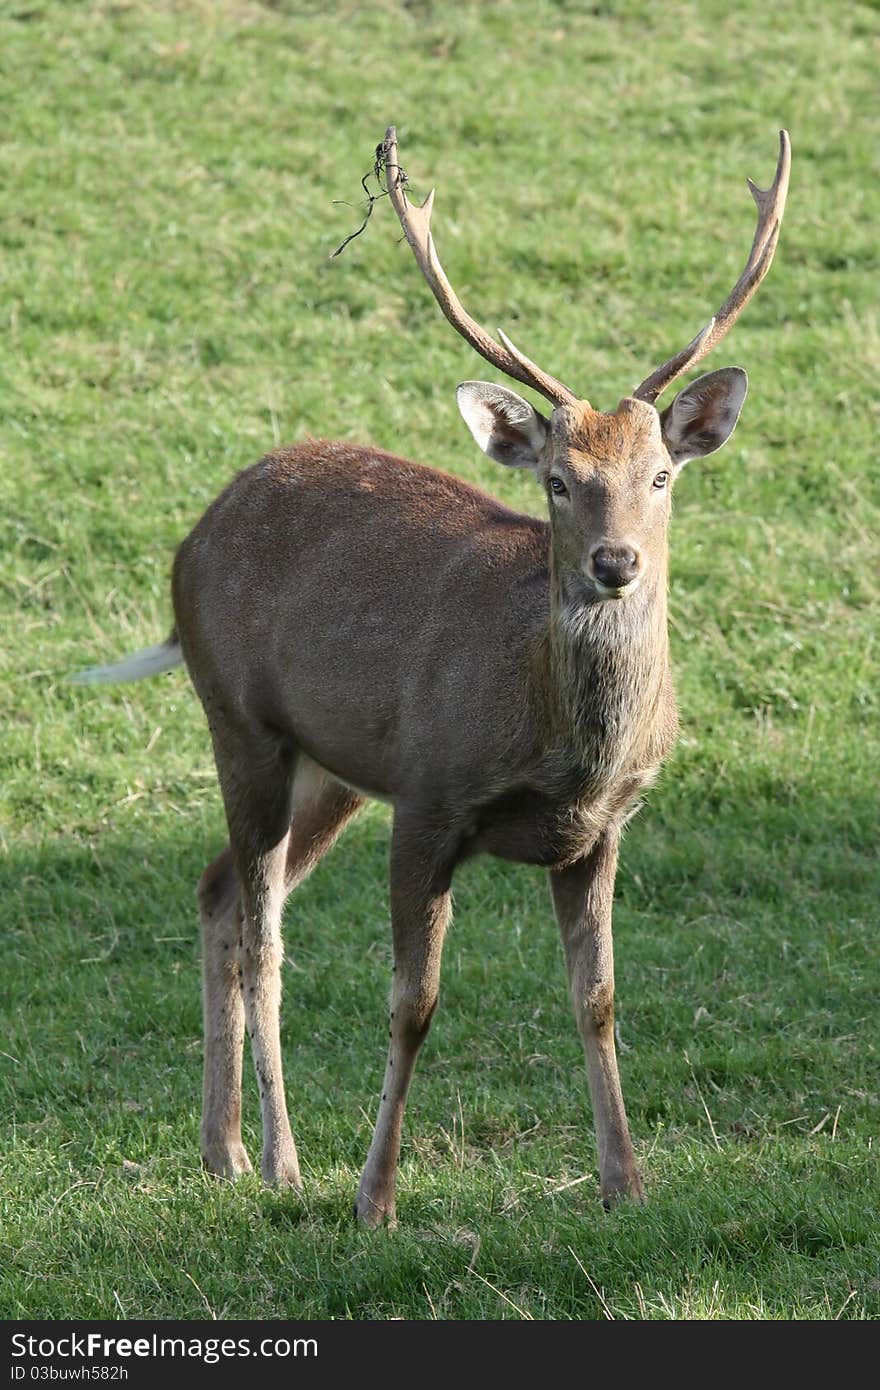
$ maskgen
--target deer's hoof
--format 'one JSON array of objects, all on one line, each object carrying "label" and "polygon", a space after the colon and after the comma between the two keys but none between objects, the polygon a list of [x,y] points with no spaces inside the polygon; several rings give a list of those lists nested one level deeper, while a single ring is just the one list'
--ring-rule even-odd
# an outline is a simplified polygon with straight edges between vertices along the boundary
[{"label": "deer's hoof", "polygon": [[364,1188],[360,1188],[354,1204],[354,1216],[360,1224],[369,1229],[375,1229],[386,1223],[392,1229],[396,1224],[395,1202],[393,1195],[384,1197],[379,1194],[370,1194]]},{"label": "deer's hoof", "polygon": [[253,1171],[251,1162],[243,1145],[240,1141],[229,1143],[202,1143],[202,1163],[206,1170],[217,1176],[232,1180],[242,1175]]},{"label": "deer's hoof", "polygon": [[640,1205],[644,1204],[646,1200],[643,1186],[638,1172],[633,1169],[628,1172],[608,1178],[602,1183],[601,1194],[603,1205],[607,1211],[622,1201],[628,1200]]},{"label": "deer's hoof", "polygon": [[269,1186],[277,1188],[291,1188],[301,1193],[303,1188],[295,1147],[264,1154],[261,1166],[261,1171],[264,1182]]}]

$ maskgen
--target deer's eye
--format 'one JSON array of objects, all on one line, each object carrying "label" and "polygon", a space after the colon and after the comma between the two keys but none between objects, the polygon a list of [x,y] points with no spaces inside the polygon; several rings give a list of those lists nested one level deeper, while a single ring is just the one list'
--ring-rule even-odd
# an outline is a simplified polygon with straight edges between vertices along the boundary
[{"label": "deer's eye", "polygon": [[550,492],[558,496],[564,496],[568,494],[568,490],[563,480],[559,477],[555,475],[551,475],[548,480],[548,485]]},{"label": "deer's eye", "polygon": [[669,473],[666,471],[662,471],[655,476],[652,486],[658,490],[662,490],[667,487],[669,480]]}]

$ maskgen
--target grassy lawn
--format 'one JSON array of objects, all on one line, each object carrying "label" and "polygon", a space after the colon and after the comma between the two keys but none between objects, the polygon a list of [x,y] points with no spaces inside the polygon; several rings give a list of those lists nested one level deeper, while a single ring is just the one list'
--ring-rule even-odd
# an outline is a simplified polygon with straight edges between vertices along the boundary
[{"label": "grassy lawn", "polygon": [[[877,1010],[880,502],[877,455],[877,7],[709,0],[336,5],[207,0],[63,4],[0,4],[0,89],[4,114],[0,195],[0,590],[2,594],[0,842],[4,936],[0,1054],[0,1317],[859,1318],[878,1315]],[[472,313],[605,409],[694,334],[734,283],[754,229],[745,176],[770,183],[780,125],[790,128],[795,157],[788,211],[774,270],[710,367],[739,363],[750,372],[751,392],[734,441],[681,478],[672,535],[671,632],[683,722],[681,743],[624,844],[615,913],[622,1080],[650,1205],[602,1212],[583,1064],[544,876],[484,859],[459,872],[440,1011],[411,1093],[395,1232],[363,1233],[349,1215],[384,1068],[390,953],[386,878],[388,812],[370,807],[289,905],[284,1023],[288,1096],[308,1188],[305,1202],[245,1180],[234,1188],[200,1172],[201,1010],[194,882],[226,837],[202,713],[183,672],[104,692],[70,687],[65,674],[161,639],[169,625],[168,573],[173,549],[223,483],[271,445],[320,434],[369,441],[458,473],[524,510],[541,512],[539,489],[478,455],[453,404],[457,382],[493,374],[443,322],[385,203],[339,259],[328,254],[361,221],[359,181],[391,120],[416,194],[438,184],[435,231],[444,266]],[[245,1140],[259,1151],[256,1084],[247,1068]]]}]

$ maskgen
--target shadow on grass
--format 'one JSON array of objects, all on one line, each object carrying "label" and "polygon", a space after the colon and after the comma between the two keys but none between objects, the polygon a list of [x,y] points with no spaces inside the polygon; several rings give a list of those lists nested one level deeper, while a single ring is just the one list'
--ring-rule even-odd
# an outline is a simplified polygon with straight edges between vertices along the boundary
[{"label": "shadow on grass", "polygon": [[[602,1306],[565,1249],[590,1250],[590,1277],[624,1301],[632,1316],[712,1316],[712,1273],[754,1303],[754,1316],[783,1315],[801,1297],[820,1317],[819,1286],[830,1277],[835,1295],[864,1268],[863,1232],[855,1215],[870,1185],[858,1145],[874,1118],[876,1075],[863,1032],[873,988],[869,930],[877,884],[867,805],[751,796],[705,808],[673,783],[627,834],[617,908],[624,1086],[653,1204],[604,1217],[596,1203],[584,1077],[543,875],[487,860],[467,866],[457,879],[456,920],[447,945],[443,1010],[416,1077],[405,1148],[398,1234],[368,1248],[349,1221],[351,1195],[366,1148],[383,1064],[390,957],[386,876],[388,830],[381,813],[361,817],[288,905],[284,1024],[287,1085],[294,1125],[312,1192],[305,1204],[287,1195],[196,1184],[201,1076],[199,952],[193,889],[200,869],[217,848],[163,822],[152,836],[109,834],[92,845],[61,839],[8,856],[0,876],[9,939],[0,1107],[32,1169],[36,1226],[47,1239],[56,1225],[55,1203],[71,1183],[120,1188],[126,1210],[155,1184],[168,1214],[215,1284],[212,1300],[238,1310],[227,1230],[260,1224],[263,1258],[283,1233],[270,1288],[248,1305],[257,1317],[297,1312],[282,1291],[284,1258],[300,1261],[320,1245],[334,1272],[309,1290],[311,1316],[431,1316],[403,1296],[415,1274],[430,1285],[438,1316],[515,1316],[513,1304],[539,1316],[603,1316]],[[512,1305],[473,1282],[474,1241],[491,1254]],[[76,1255],[83,1268],[120,1259],[119,1233]],[[257,1159],[256,1095],[246,1072],[246,1140]],[[634,1286],[647,1290],[653,1266],[659,1303],[640,1312]],[[777,1277],[790,1291],[760,1305],[760,1283]],[[167,1313],[168,1302],[143,1294],[140,1309]],[[370,1248],[369,1272],[356,1262]]]},{"label": "shadow on grass", "polygon": [[[762,796],[732,797],[709,807],[673,783],[640,816],[626,836],[618,881],[616,923],[620,1008],[628,1027],[641,1020],[649,1037],[663,1046],[663,1028],[676,1033],[676,1008],[713,1010],[759,999],[780,1028],[797,1029],[799,1008],[808,1033],[820,1020],[846,1034],[873,969],[867,949],[880,881],[874,838],[874,805],[835,801],[818,792],[781,799],[770,784]],[[194,886],[201,868],[219,847],[192,833],[175,831],[165,821],[150,836],[109,834],[87,844],[62,838],[11,853],[0,866],[0,880],[9,942],[7,1006],[26,1030],[40,1074],[49,1083],[72,1044],[87,1055],[99,1037],[118,1053],[161,1035],[189,1070],[196,1070],[200,1020],[199,948]],[[336,1048],[345,1069],[360,1045],[382,1036],[390,960],[387,896],[388,822],[381,812],[360,816],[289,903],[285,920],[288,1065],[293,1075],[309,1029],[318,1029],[325,1061]],[[461,870],[456,881],[456,918],[446,949],[443,1026],[473,1041],[475,1018],[487,1032],[526,1029],[535,1008],[565,1015],[566,1046],[572,1051],[563,975],[543,873],[483,859]],[[846,960],[837,971],[834,957],[845,947]]]}]

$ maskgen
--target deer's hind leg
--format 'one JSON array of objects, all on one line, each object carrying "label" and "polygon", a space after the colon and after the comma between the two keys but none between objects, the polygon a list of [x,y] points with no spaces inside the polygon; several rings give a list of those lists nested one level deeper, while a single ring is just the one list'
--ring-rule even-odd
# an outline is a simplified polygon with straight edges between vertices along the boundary
[{"label": "deer's hind leg", "polygon": [[202,1161],[210,1171],[231,1179],[252,1169],[241,1137],[241,1102],[242,1058],[245,1018],[240,982],[239,950],[242,928],[240,884],[229,845],[203,872],[198,887],[202,942],[204,1045],[204,1074],[201,1143]]},{"label": "deer's hind leg", "polygon": [[[280,919],[285,896],[305,878],[364,800],[338,782],[301,754],[287,774],[270,785],[264,777],[258,792],[259,810],[228,769],[221,777],[233,842],[204,872],[199,889],[203,939],[205,1062],[202,1150],[204,1162],[211,1170],[231,1177],[250,1169],[240,1130],[243,1035],[247,1025],[259,1084],[263,1125],[263,1176],[268,1182],[300,1186],[298,1159],[286,1111],[280,1053],[281,942]],[[272,817],[273,805],[283,805],[285,830],[278,836],[282,821]]]}]

